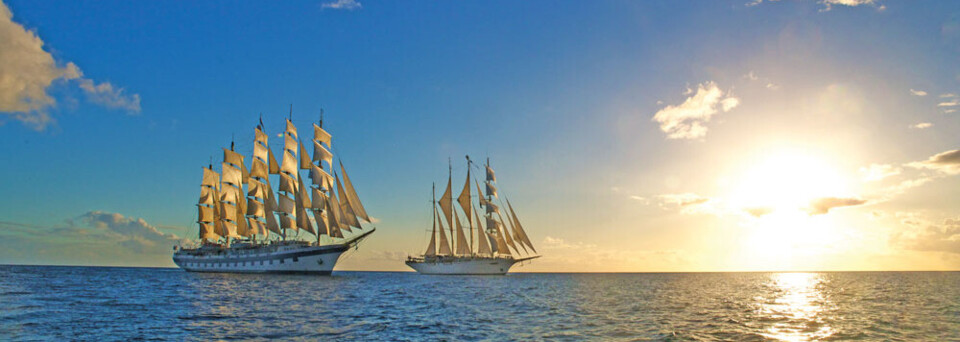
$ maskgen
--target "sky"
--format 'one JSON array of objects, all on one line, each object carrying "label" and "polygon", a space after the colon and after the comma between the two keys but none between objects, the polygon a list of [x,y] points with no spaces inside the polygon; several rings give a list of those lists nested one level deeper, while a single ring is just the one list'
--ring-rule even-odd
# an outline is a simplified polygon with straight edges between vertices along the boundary
[{"label": "sky", "polygon": [[542,258],[512,270],[522,272],[611,272],[960,270],[960,2],[863,0],[699,1],[445,1],[394,2],[358,0],[269,2],[81,2],[4,0],[0,7],[0,137],[4,166],[0,170],[0,263],[171,267],[172,245],[197,238],[196,206],[202,169],[234,140],[238,150],[252,155],[253,129],[262,115],[268,133],[280,133],[288,114],[303,133],[324,113],[324,126],[333,136],[334,152],[343,162],[378,231],[338,262],[337,270],[407,270],[402,259],[424,252],[431,223],[431,184],[443,187],[451,164],[455,189],[466,174],[465,155],[492,162],[501,195],[509,199]]}]

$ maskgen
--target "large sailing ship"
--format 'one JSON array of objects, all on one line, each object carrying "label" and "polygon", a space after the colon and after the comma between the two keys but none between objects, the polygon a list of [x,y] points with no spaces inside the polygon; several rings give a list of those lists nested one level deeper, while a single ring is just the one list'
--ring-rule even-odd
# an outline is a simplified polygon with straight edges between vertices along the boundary
[{"label": "large sailing ship", "polygon": [[[482,226],[480,212],[472,204],[470,168],[475,165],[467,156],[467,176],[463,189],[457,199],[461,211],[455,208],[452,196],[452,166],[449,173],[446,189],[438,202],[435,197],[432,202],[433,212],[433,226],[428,247],[423,255],[416,257],[408,257],[406,264],[418,272],[426,274],[473,275],[504,275],[515,264],[540,257],[529,239],[508,199],[499,199],[495,174],[487,159],[485,167],[485,198],[478,183],[474,182],[477,190],[477,204],[484,209],[483,220],[487,225]],[[460,211],[464,214],[468,234],[464,234],[464,226],[460,218]],[[448,239],[443,224],[445,218],[451,239]],[[505,209],[505,213],[501,213],[501,208]]]},{"label": "large sailing ship", "polygon": [[[375,227],[364,227],[361,222],[371,222],[341,162],[338,158],[339,173],[334,168],[331,135],[323,129],[322,115],[320,121],[313,124],[313,157],[309,155],[292,121],[287,118],[285,130],[282,134],[284,145],[280,164],[269,147],[262,120],[254,131],[253,156],[248,171],[243,155],[235,151],[233,142],[230,149],[223,148],[223,160],[219,173],[210,166],[203,168],[200,198],[197,204],[200,246],[195,248],[175,247],[173,261],[186,271],[206,272],[330,274],[341,255],[375,231]],[[306,187],[300,173],[304,169],[312,184]],[[278,192],[273,191],[271,176],[279,182]]]}]

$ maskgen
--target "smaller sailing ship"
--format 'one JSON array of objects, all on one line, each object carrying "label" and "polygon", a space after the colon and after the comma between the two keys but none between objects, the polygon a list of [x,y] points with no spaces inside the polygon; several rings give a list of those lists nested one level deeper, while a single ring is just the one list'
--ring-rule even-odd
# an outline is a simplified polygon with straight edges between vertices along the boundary
[{"label": "smaller sailing ship", "polygon": [[[220,174],[211,166],[203,168],[200,199],[197,205],[200,245],[196,248],[175,247],[173,261],[183,270],[197,272],[330,274],[341,255],[375,231],[375,227],[364,227],[360,221],[371,222],[341,162],[338,173],[334,168],[330,134],[322,128],[322,117],[318,124],[313,124],[313,139],[314,153],[312,159],[300,139],[295,125],[288,119],[283,134],[284,145],[280,164],[268,146],[268,136],[264,131],[262,120],[256,128],[253,147],[253,157],[248,171],[241,154],[235,151],[232,142],[230,149],[224,148]],[[313,183],[305,187],[301,174],[304,169]],[[279,191],[273,192],[271,176],[279,183]],[[315,239],[300,236],[301,231],[313,235]]]},{"label": "smaller sailing ship", "polygon": [[[438,202],[435,197],[432,202],[433,212],[433,226],[428,246],[424,254],[418,257],[408,257],[406,264],[418,272],[424,274],[467,275],[505,275],[514,264],[540,257],[536,251],[520,222],[509,200],[504,201],[499,198],[494,171],[487,160],[485,167],[485,198],[481,191],[479,183],[475,183],[477,191],[477,203],[479,207],[485,209],[482,221],[486,223],[485,228],[481,224],[481,213],[472,204],[470,167],[474,165],[467,155],[467,177],[462,191],[457,200],[461,211],[456,210],[452,196],[452,166],[445,191]],[[449,228],[449,240],[443,226],[444,218]],[[464,234],[464,225],[465,221],[468,234]],[[460,211],[466,219],[461,222]]]}]

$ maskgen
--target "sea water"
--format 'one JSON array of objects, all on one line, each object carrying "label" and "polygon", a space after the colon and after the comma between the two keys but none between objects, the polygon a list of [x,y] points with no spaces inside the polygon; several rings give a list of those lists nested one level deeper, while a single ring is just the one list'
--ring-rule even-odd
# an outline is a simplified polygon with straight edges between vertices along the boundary
[{"label": "sea water", "polygon": [[511,274],[504,276],[429,276],[412,273],[336,272],[331,276],[256,275],[188,273],[178,269],[33,266],[0,266],[0,340],[62,341],[66,340],[121,341],[152,340],[388,340],[515,341],[646,340],[760,341],[855,340],[960,341],[960,272],[718,273],[556,274]]}]

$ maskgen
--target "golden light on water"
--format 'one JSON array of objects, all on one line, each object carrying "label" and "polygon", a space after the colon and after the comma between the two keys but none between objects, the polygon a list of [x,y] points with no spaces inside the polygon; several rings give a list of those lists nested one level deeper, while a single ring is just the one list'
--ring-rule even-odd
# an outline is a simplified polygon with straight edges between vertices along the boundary
[{"label": "golden light on water", "polygon": [[766,337],[786,341],[806,341],[822,339],[835,333],[835,329],[826,324],[824,315],[829,303],[822,291],[823,279],[822,275],[814,273],[779,273],[772,275],[768,285],[772,287],[773,294],[772,298],[760,298],[760,315],[762,321],[773,322],[762,334]]}]

